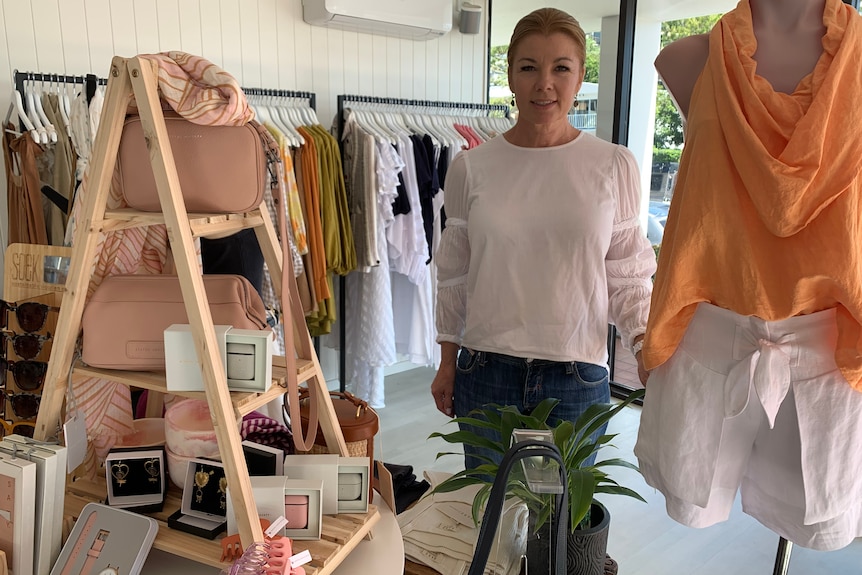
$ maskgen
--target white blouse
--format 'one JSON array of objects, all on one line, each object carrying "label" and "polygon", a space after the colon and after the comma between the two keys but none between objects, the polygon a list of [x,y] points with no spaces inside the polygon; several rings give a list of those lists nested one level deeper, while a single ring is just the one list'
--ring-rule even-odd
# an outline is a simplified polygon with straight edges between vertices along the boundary
[{"label": "white blouse", "polygon": [[607,324],[610,319],[618,328],[628,349],[633,338],[645,332],[652,288],[651,277],[656,267],[654,252],[639,224],[640,180],[637,163],[629,150],[584,133],[562,146],[539,148],[517,147],[499,136],[476,148],[459,154],[451,164],[445,183],[446,226],[436,258],[438,270],[437,342],[452,342],[473,349],[529,358],[607,364]]}]

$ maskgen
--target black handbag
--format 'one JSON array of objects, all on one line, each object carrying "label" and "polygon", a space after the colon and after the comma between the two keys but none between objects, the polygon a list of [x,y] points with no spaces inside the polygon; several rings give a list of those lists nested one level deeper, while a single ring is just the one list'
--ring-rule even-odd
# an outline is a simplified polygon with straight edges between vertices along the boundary
[{"label": "black handbag", "polygon": [[[495,478],[482,520],[475,552],[467,575],[480,575],[484,573],[487,562],[496,533],[506,496],[506,492],[509,476],[514,465],[519,461],[528,457],[543,456],[555,459],[559,464],[562,485],[567,486],[567,473],[559,449],[552,443],[540,441],[524,441],[514,444],[504,455]],[[559,528],[559,521],[552,523],[552,531],[551,540],[555,542],[551,564],[554,570],[547,575],[566,575],[567,567],[566,542],[566,530]],[[565,517],[564,513],[568,506],[567,490],[563,489],[555,501],[555,517]]]}]

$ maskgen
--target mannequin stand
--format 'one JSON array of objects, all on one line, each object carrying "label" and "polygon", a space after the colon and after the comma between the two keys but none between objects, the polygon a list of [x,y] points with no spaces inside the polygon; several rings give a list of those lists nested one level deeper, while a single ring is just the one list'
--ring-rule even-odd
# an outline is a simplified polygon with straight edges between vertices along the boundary
[{"label": "mannequin stand", "polygon": [[787,575],[789,566],[789,562],[792,549],[793,543],[788,541],[784,538],[780,536],[776,557],[773,575]]}]

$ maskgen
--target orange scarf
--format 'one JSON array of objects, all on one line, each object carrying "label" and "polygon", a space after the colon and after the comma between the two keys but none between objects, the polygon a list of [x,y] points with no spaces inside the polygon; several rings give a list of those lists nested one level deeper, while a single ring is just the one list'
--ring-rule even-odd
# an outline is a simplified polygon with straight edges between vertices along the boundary
[{"label": "orange scarf", "polygon": [[756,45],[748,0],[742,0],[736,9],[726,14],[710,33],[708,61],[694,89],[680,171],[662,245],[644,351],[647,367],[657,367],[673,354],[699,302],[708,302],[743,315],[752,315],[772,321],[833,307],[837,308],[839,336],[835,360],[851,385],[862,390],[862,211],[859,171],[862,166],[862,112],[855,97],[862,92],[862,77],[858,57],[862,42],[862,18],[840,0],[827,0],[823,16],[826,32],[822,40],[823,52],[812,73],[802,80],[793,95],[776,92],[766,80],[756,75]]}]

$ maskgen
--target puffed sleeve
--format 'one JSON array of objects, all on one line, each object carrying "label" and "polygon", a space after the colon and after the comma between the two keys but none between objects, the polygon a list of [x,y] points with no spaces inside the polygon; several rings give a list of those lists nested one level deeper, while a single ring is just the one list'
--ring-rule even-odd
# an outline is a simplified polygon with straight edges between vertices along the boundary
[{"label": "puffed sleeve", "polygon": [[442,234],[436,257],[437,268],[437,301],[436,314],[437,342],[452,342],[460,345],[463,337],[466,319],[467,295],[467,279],[470,261],[470,248],[467,227],[467,194],[469,177],[468,166],[463,153],[459,153],[453,160],[448,170],[444,185],[444,206],[446,213],[446,227]]},{"label": "puffed sleeve", "polygon": [[655,253],[640,225],[639,218],[641,196],[640,173],[632,153],[625,147],[619,146],[615,157],[613,171],[617,187],[617,211],[614,223],[611,243],[606,256],[606,266],[610,319],[621,333],[624,347],[630,350],[633,338],[646,332],[652,288],[652,277],[656,269]]}]

